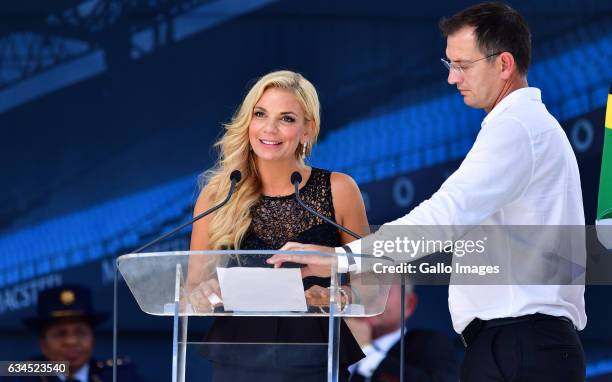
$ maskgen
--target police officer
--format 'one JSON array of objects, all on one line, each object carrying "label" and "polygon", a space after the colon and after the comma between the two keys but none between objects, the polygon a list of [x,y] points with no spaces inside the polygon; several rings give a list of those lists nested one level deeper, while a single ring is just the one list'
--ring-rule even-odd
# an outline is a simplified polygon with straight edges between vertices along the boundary
[{"label": "police officer", "polygon": [[[111,382],[113,373],[112,361],[95,361],[92,356],[95,342],[94,330],[97,325],[107,318],[107,314],[97,312],[93,310],[90,290],[84,286],[76,285],[64,285],[41,291],[38,295],[37,316],[24,319],[25,325],[36,331],[39,336],[39,344],[42,355],[34,360],[47,361],[67,361],[69,365],[68,377],[63,375],[40,377],[19,377],[20,382]],[[139,381],[132,366],[127,360],[117,358],[117,378],[118,382]]]}]

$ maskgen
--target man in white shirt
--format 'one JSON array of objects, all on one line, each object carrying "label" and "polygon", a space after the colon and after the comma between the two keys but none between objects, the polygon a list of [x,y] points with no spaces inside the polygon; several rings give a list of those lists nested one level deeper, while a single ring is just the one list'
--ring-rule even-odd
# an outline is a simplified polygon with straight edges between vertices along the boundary
[{"label": "man in white shirt", "polygon": [[[448,178],[437,192],[406,215],[387,225],[457,227],[466,225],[563,226],[584,226],[584,218],[580,180],[576,159],[566,136],[558,122],[549,114],[541,100],[540,89],[527,87],[527,75],[531,53],[531,34],[523,17],[510,7],[500,3],[483,3],[468,8],[449,18],[441,20],[440,26],[447,39],[445,66],[449,69],[448,83],[457,86],[467,106],[486,110],[487,114],[474,144],[457,171]],[[575,329],[583,329],[586,324],[584,301],[584,285],[511,285],[450,285],[449,290],[449,306],[455,330],[461,334],[467,348],[461,372],[461,381],[509,380],[516,377],[523,381],[583,381],[585,377],[584,353]],[[309,263],[303,270],[304,275],[329,275],[329,260],[323,257],[278,255],[267,261],[277,267],[285,261]],[[334,249],[288,242],[282,249],[329,252]],[[338,258],[339,269],[351,269],[360,264],[349,264],[346,255]],[[362,241],[358,240],[347,246],[355,253],[361,253]],[[386,225],[372,236],[382,235]],[[336,253],[345,253],[344,248],[336,248]]]}]

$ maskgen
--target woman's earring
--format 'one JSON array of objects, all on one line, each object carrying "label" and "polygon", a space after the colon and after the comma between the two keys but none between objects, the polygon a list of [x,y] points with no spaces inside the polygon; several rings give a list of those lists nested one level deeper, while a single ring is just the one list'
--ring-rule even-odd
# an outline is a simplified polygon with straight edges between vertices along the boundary
[{"label": "woman's earring", "polygon": [[308,144],[306,141],[304,144],[303,142],[303,146],[302,155],[304,157],[306,157],[307,145]]}]

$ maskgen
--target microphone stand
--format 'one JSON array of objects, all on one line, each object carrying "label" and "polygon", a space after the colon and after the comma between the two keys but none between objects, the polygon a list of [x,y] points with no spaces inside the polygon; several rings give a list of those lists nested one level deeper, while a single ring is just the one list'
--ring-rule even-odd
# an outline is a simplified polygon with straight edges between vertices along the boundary
[{"label": "microphone stand", "polygon": [[[361,239],[361,236],[333,221],[305,204],[303,200],[301,199],[299,191],[299,185],[302,180],[301,174],[296,171],[291,176],[291,182],[293,183],[295,191],[295,197],[297,201],[303,208],[344,232],[352,236],[356,239]],[[405,344],[404,345],[405,327],[405,322],[404,318],[405,314],[405,277],[403,273],[400,276],[400,296],[401,300],[400,305],[400,320],[401,324],[400,331],[400,382],[404,382]]]},{"label": "microphone stand", "polygon": [[[140,253],[144,250],[156,244],[179,231],[185,227],[192,224],[217,210],[222,207],[229,201],[235,190],[236,184],[240,182],[241,178],[241,174],[239,170],[234,170],[230,175],[230,188],[226,197],[223,201],[200,214],[188,221],[182,224],[163,235],[136,249],[131,253]],[[117,372],[116,368],[117,352],[117,328],[118,306],[118,293],[117,289],[118,281],[118,268],[116,258],[114,264],[114,276],[113,299],[113,366],[112,381],[117,382]]]}]

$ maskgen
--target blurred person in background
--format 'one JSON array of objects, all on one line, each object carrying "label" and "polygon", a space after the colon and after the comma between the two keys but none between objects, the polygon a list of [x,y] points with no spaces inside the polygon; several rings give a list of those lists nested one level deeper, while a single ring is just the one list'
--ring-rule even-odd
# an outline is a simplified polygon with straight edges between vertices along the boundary
[{"label": "blurred person in background", "polygon": [[[65,285],[40,291],[38,295],[37,310],[37,316],[24,319],[24,324],[38,334],[41,356],[34,357],[32,361],[67,361],[69,365],[68,375],[29,377],[15,377],[15,381],[28,382],[111,382],[113,378],[113,365],[112,360],[98,361],[93,358],[95,343],[95,327],[107,318],[107,314],[94,311],[91,296],[91,292],[87,287],[79,285]],[[130,362],[124,359],[117,359],[117,378],[118,382],[139,381],[134,369]]]},{"label": "blurred person in background", "polygon": [[400,381],[400,331],[402,323],[407,327],[404,338],[405,352],[404,367],[405,381],[418,382],[434,381],[443,382],[455,382],[459,380],[459,361],[455,347],[445,335],[433,331],[413,328],[408,330],[408,319],[415,311],[418,299],[411,284],[406,285],[404,321],[400,317],[401,291],[399,283],[394,283],[390,288],[384,313],[376,316],[360,318],[351,318],[346,321],[367,357],[351,366],[351,382],[367,381],[372,382]]}]

